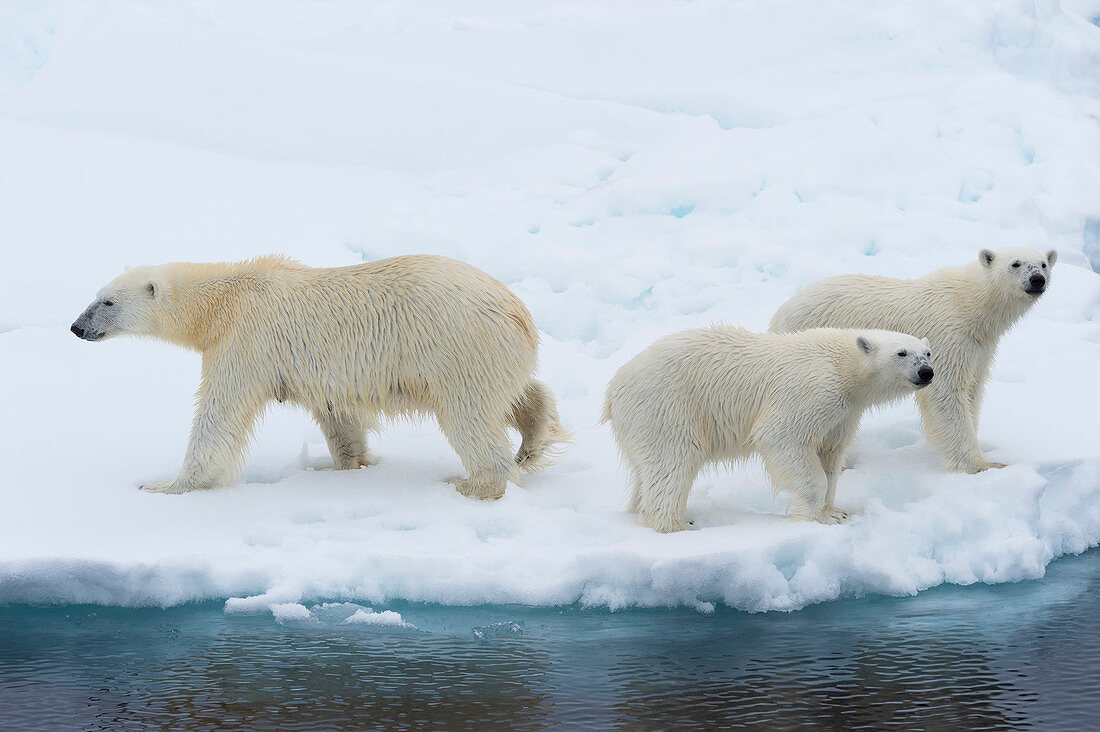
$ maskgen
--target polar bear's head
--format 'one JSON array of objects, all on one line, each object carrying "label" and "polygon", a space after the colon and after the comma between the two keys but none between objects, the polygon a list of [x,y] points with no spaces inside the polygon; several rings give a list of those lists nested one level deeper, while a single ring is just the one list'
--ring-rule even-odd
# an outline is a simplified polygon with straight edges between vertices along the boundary
[{"label": "polar bear's head", "polygon": [[96,341],[119,335],[157,335],[158,306],[165,294],[165,284],[158,267],[131,267],[102,288],[97,294],[96,298],[75,321],[70,329],[76,336],[89,341]]},{"label": "polar bear's head", "polygon": [[979,253],[979,261],[986,273],[999,287],[1012,294],[1027,300],[1033,300],[1044,293],[1050,282],[1052,269],[1057,257],[1057,252],[1052,249],[1043,254],[1034,250],[1023,248],[1008,248],[995,251],[984,249]]},{"label": "polar bear's head", "polygon": [[929,341],[899,332],[875,330],[860,331],[856,338],[856,346],[865,357],[872,359],[874,380],[882,398],[897,397],[923,388],[933,381],[932,354]]}]

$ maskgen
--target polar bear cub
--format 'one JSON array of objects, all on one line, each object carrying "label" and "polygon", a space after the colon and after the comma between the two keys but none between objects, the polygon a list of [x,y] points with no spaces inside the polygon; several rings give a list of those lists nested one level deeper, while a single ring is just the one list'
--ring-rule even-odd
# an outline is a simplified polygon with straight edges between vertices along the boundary
[{"label": "polar bear cub", "polygon": [[[539,469],[570,435],[560,425],[553,394],[534,377],[539,337],[526,306],[500,282],[470,265],[438,256],[404,256],[340,268],[313,268],[273,255],[238,263],[199,264],[176,263],[130,269],[106,285],[70,329],[79,337],[92,342],[117,335],[153,336],[202,353],[202,377],[192,429],[182,471],[174,481],[145,484],[144,490],[176,494],[226,484],[240,468],[255,420],[272,400],[296,404],[309,410],[323,431],[337,469],[354,469],[377,462],[366,446],[366,432],[378,429],[380,416],[433,413],[470,475],[457,483],[464,496],[498,498],[520,469]],[[512,426],[523,437],[519,452],[513,457],[507,431]]]},{"label": "polar bear cub", "polygon": [[786,332],[819,327],[850,328],[879,328],[905,332],[928,338],[937,353],[937,382],[916,396],[928,441],[940,451],[949,470],[972,473],[1005,466],[985,459],[978,442],[977,429],[983,396],[999,340],[1008,329],[1031,308],[1049,286],[1057,252],[1051,249],[1044,254],[1030,249],[982,250],[972,264],[943,268],[915,280],[902,280],[868,275],[844,275],[825,279],[809,286],[782,305],[771,319],[771,332]]},{"label": "polar bear cub", "polygon": [[844,452],[855,437],[863,411],[872,406],[900,398],[931,384],[934,375],[928,343],[900,332],[817,329],[791,334],[757,334],[737,327],[717,325],[671,334],[655,342],[620,368],[608,385],[603,412],[631,474],[632,494],[628,509],[640,515],[643,524],[664,533],[683,529],[687,498],[699,470],[709,463],[730,462],[759,453],[777,491],[787,492],[793,517],[825,523],[839,523],[847,517],[833,503]]}]

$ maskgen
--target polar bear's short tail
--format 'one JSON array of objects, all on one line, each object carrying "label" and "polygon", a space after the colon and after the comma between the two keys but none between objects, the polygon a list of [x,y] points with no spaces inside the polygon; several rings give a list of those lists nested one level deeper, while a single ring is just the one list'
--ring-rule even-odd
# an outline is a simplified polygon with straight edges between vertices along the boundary
[{"label": "polar bear's short tail", "polygon": [[517,465],[527,473],[535,472],[547,466],[571,443],[572,434],[563,428],[560,423],[554,396],[545,383],[532,379],[526,387],[523,394],[513,408],[512,423],[521,433],[522,443],[515,458]]}]

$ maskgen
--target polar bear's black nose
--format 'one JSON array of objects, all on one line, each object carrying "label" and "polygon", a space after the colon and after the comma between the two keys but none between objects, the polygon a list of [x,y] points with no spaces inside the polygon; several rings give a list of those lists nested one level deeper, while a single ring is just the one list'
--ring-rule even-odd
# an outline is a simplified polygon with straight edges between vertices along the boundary
[{"label": "polar bear's black nose", "polygon": [[85,329],[80,327],[75,323],[70,327],[71,332],[75,334],[77,337],[84,338],[85,333]]},{"label": "polar bear's black nose", "polygon": [[1029,282],[1032,288],[1040,288],[1044,287],[1046,283],[1046,279],[1042,274],[1038,273],[1032,273],[1029,279]]},{"label": "polar bear's black nose", "polygon": [[927,383],[931,381],[934,375],[933,369],[929,366],[925,365],[920,367],[917,372],[918,376],[923,382]]}]

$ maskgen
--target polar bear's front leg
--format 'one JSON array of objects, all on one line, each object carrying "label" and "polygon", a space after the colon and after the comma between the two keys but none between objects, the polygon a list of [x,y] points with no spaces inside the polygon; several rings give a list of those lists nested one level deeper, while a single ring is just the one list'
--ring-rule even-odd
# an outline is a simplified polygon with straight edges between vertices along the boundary
[{"label": "polar bear's front leg", "polygon": [[243,463],[246,445],[256,419],[264,404],[263,399],[248,392],[241,384],[225,383],[225,379],[208,379],[204,373],[204,382],[199,391],[197,405],[184,462],[179,475],[174,481],[148,483],[142,486],[142,490],[175,494],[221,486],[230,482]]},{"label": "polar bear's front leg", "polygon": [[970,390],[968,396],[969,411],[974,429],[976,434],[979,425],[980,413],[986,385],[986,380],[979,380]]},{"label": "polar bear's front leg", "polygon": [[845,469],[844,464],[848,448],[854,438],[857,431],[861,415],[856,414],[846,419],[828,434],[818,452],[818,456],[826,476],[827,486],[825,498],[825,510],[832,517],[840,521],[846,521],[849,515],[835,507],[835,496],[840,474]]},{"label": "polar bear's front leg", "polygon": [[934,384],[918,393],[917,399],[928,440],[942,453],[947,468],[955,472],[977,473],[988,469],[1006,467],[1003,463],[990,462],[985,459],[978,444],[976,428],[977,418],[971,411],[971,395],[948,384],[938,387]]},{"label": "polar bear's front leg", "polygon": [[827,486],[826,490],[824,510],[828,517],[838,522],[846,521],[849,517],[847,513],[835,507],[835,495],[840,474],[843,469],[843,462],[846,450],[841,446],[832,446],[822,450],[819,454],[825,474]]},{"label": "polar bear's front leg", "polygon": [[366,439],[367,430],[376,426],[376,421],[364,415],[340,415],[326,408],[313,409],[313,414],[326,439],[336,470],[352,470],[377,464],[378,460],[367,448]]},{"label": "polar bear's front leg", "polygon": [[761,448],[765,466],[777,491],[784,491],[788,494],[790,515],[794,518],[829,524],[841,523],[828,509],[826,503],[829,487],[829,482],[817,451],[808,446],[795,444],[773,444]]},{"label": "polar bear's front leg", "polygon": [[666,533],[681,531],[686,527],[685,516],[687,503],[692,486],[703,463],[702,458],[687,449],[676,451],[670,450],[656,451],[647,455],[636,464],[631,464],[632,480],[632,493],[629,510],[637,514],[642,524],[659,532]]}]

